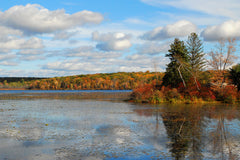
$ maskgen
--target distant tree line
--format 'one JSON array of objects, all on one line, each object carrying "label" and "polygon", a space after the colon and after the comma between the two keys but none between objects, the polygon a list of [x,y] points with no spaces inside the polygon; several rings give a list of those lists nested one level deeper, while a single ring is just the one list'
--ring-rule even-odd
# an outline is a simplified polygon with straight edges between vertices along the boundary
[{"label": "distant tree line", "polygon": [[112,73],[108,73],[81,75],[62,77],[57,77],[32,81],[32,83],[27,87],[30,89],[53,90],[131,90],[145,85],[146,84],[155,84],[157,83],[157,79],[163,77],[164,73],[160,73],[152,72],[146,71],[148,72],[124,72]]}]

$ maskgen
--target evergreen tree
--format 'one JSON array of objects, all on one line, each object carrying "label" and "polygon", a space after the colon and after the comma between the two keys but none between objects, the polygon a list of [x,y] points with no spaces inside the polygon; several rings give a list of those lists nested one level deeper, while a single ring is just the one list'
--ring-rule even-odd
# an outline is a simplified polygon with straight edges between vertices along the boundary
[{"label": "evergreen tree", "polygon": [[168,50],[169,54],[166,54],[166,57],[169,57],[170,61],[170,62],[167,66],[166,70],[165,75],[163,78],[163,85],[165,86],[169,86],[173,88],[176,88],[181,82],[185,83],[185,82],[188,78],[187,79],[188,75],[187,73],[182,67],[181,69],[181,65],[178,60],[179,59],[181,59],[181,61],[188,62],[188,59],[187,50],[184,44],[184,42],[176,38],[174,41],[174,43],[170,45],[170,49]]},{"label": "evergreen tree", "polygon": [[240,64],[233,66],[230,70],[230,77],[229,75],[230,79],[232,79],[232,82],[235,86],[236,84],[239,92],[240,90]]},{"label": "evergreen tree", "polygon": [[191,33],[191,34],[188,38],[186,46],[187,47],[189,60],[188,64],[185,66],[186,68],[194,79],[196,85],[198,90],[200,90],[200,88],[197,82],[198,76],[199,78],[200,70],[201,72],[206,65],[206,62],[204,58],[203,47],[202,41],[201,41],[196,33]]},{"label": "evergreen tree", "polygon": [[206,62],[204,58],[203,47],[202,41],[201,41],[196,33],[191,33],[191,34],[188,38],[188,40],[186,46],[188,51],[189,61],[189,69],[192,73],[196,74],[197,77],[200,71],[206,66]]}]

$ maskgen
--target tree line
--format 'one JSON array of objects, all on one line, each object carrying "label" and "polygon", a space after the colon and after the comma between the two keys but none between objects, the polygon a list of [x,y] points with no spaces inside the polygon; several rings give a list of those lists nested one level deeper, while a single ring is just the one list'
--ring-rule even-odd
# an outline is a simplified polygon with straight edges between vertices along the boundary
[{"label": "tree line", "polygon": [[29,84],[28,89],[54,90],[130,90],[143,86],[147,84],[156,84],[156,81],[158,78],[162,78],[164,73],[158,73],[152,72],[146,71],[148,72],[128,72],[108,73],[81,75],[62,77],[46,78],[48,79],[37,80],[33,81]]}]

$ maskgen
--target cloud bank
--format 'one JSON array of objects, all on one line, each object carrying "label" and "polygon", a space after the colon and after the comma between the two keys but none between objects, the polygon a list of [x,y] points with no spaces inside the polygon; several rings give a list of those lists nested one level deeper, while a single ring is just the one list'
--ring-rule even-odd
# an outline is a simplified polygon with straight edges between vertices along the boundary
[{"label": "cloud bank", "polygon": [[148,40],[154,41],[159,40],[164,40],[169,38],[180,37],[186,36],[193,32],[197,32],[197,26],[192,23],[188,21],[182,20],[183,21],[179,21],[173,24],[166,25],[165,27],[158,27],[154,29],[153,30],[146,33],[142,36],[143,39]]},{"label": "cloud bank", "polygon": [[231,21],[227,21],[219,25],[210,26],[205,29],[204,30],[201,34],[201,36],[205,39],[203,40],[210,41],[216,41],[221,39],[234,38],[240,38],[240,21],[236,21],[230,20]]},{"label": "cloud bank", "polygon": [[4,12],[0,12],[0,24],[16,29],[23,31],[26,34],[34,34],[49,33],[62,30],[67,29],[78,26],[80,26],[88,24],[98,24],[102,22],[104,18],[103,17],[100,13],[91,12],[86,10],[72,14],[67,14],[64,9],[60,10],[51,11],[37,4],[27,4],[26,6],[18,5],[11,8]]}]

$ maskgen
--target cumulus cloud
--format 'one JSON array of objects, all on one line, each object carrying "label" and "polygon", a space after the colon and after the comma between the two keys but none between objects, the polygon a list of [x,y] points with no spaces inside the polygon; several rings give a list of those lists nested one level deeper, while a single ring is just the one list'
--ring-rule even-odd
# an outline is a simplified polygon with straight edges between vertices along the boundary
[{"label": "cumulus cloud", "polygon": [[0,54],[0,61],[13,59],[17,56],[14,54]]},{"label": "cumulus cloud", "polygon": [[6,37],[6,38],[1,40],[0,43],[0,48],[3,49],[10,49],[8,50],[17,49],[32,49],[43,48],[44,46],[42,41],[43,40],[36,37],[33,37],[29,39],[18,38],[14,37]]},{"label": "cumulus cloud", "polygon": [[127,49],[131,47],[132,45],[130,41],[131,37],[129,34],[121,33],[110,33],[100,34],[97,31],[92,33],[92,40],[99,42],[96,47],[101,50],[108,51],[119,51]]},{"label": "cumulus cloud", "polygon": [[236,21],[230,20],[231,21],[227,21],[219,25],[211,26],[210,26],[203,30],[203,33],[202,31],[201,36],[205,39],[203,40],[210,41],[217,41],[221,39],[234,38],[240,38],[240,21]]},{"label": "cumulus cloud", "polygon": [[78,71],[84,73],[92,73],[103,72],[103,71],[107,72],[109,70],[107,66],[98,66],[100,65],[96,62],[97,63],[92,63],[84,61],[82,61],[79,59],[76,59],[72,60],[67,60],[59,62],[59,61],[48,63],[42,67],[44,68],[42,69],[47,69],[61,71]]},{"label": "cumulus cloud", "polygon": [[4,39],[5,37],[13,35],[18,36],[22,36],[23,34],[23,32],[19,30],[10,28],[5,26],[0,26],[0,39]]},{"label": "cumulus cloud", "polygon": [[154,29],[153,30],[146,33],[142,36],[143,39],[150,40],[162,40],[175,37],[181,37],[186,36],[193,32],[197,32],[197,26],[192,23],[188,21],[184,20],[180,21],[179,21],[173,24],[170,24],[164,27],[158,27]]},{"label": "cumulus cloud", "polygon": [[120,52],[115,52],[111,51],[107,52],[96,51],[94,47],[90,46],[80,46],[82,47],[73,48],[64,50],[63,53],[68,57],[83,57],[89,59],[97,59],[112,58],[116,58],[121,56],[123,54]]},{"label": "cumulus cloud", "polygon": [[[164,70],[166,67],[166,63],[169,62],[168,58],[161,56],[163,55],[158,56],[154,56],[154,57],[146,55],[138,54],[135,54],[127,56],[125,60],[123,61],[126,61],[125,65],[121,66],[121,69],[126,69],[126,71],[147,71],[147,70],[151,71],[155,71],[156,68],[157,70],[158,71],[164,71]],[[157,68],[154,67],[155,63],[157,66]],[[125,70],[120,70],[123,71]]]},{"label": "cumulus cloud", "polygon": [[68,29],[77,26],[81,26],[87,24],[98,24],[104,20],[103,16],[99,13],[88,11],[86,10],[72,14],[66,14],[64,9],[60,10],[51,11],[37,4],[27,4],[26,6],[18,5],[11,8],[4,12],[0,12],[0,22],[2,25],[10,27],[14,29],[18,29],[24,31],[25,34],[42,33],[49,33],[62,30]]},{"label": "cumulus cloud", "polygon": [[47,59],[43,56],[35,55],[22,55],[20,58],[20,60],[28,61],[41,60]]},{"label": "cumulus cloud", "polygon": [[22,55],[39,55],[44,53],[45,52],[41,49],[23,49],[18,52],[17,53],[17,54]]},{"label": "cumulus cloud", "polygon": [[73,36],[76,35],[77,32],[69,32],[65,31],[62,31],[58,32],[54,35],[53,40],[67,40]]},{"label": "cumulus cloud", "polygon": [[9,66],[17,66],[19,64],[15,62],[6,61],[2,61],[1,63],[0,61],[0,65]]},{"label": "cumulus cloud", "polygon": [[155,42],[148,42],[144,44],[143,44],[137,48],[139,54],[157,55],[158,54],[162,53],[167,52],[169,48],[169,44],[168,43],[162,44]]},{"label": "cumulus cloud", "polygon": [[[103,57],[95,58],[92,59],[88,57],[81,56],[77,58],[75,57],[68,57],[68,59],[55,61],[54,62],[50,62],[42,66],[42,69],[47,71],[50,72],[61,72],[62,75],[70,75],[74,73],[77,74],[101,73],[118,72],[122,71],[126,72],[141,71],[145,71],[149,70],[151,71],[155,71],[154,64],[158,65],[157,66],[157,71],[164,71],[166,64],[169,60],[165,57],[161,55],[157,55],[151,56],[147,54],[134,54],[119,58],[112,57],[109,55]],[[83,49],[79,48],[80,50],[84,50],[86,51],[89,49],[86,45],[85,50],[83,46]]]}]

